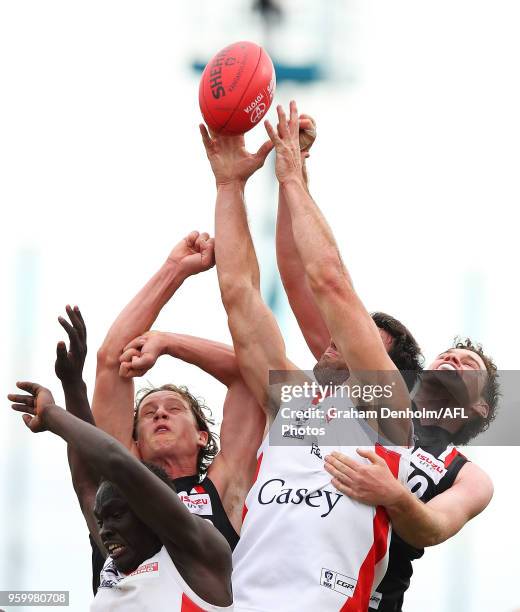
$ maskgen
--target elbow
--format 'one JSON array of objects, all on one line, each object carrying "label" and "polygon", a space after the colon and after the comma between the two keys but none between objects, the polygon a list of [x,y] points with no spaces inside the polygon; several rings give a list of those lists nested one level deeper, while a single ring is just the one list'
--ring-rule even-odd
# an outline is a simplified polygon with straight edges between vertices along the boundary
[{"label": "elbow", "polygon": [[119,358],[121,354],[121,347],[115,347],[107,338],[97,352],[97,371],[106,370],[110,369],[111,370],[115,369],[119,370],[120,363]]},{"label": "elbow", "polygon": [[129,468],[129,462],[132,458],[120,442],[115,439],[111,439],[104,444],[104,448],[100,450],[105,458],[103,462],[104,466],[102,476],[113,483],[117,480],[118,485],[124,487],[124,482],[125,478],[129,477],[132,471]]},{"label": "elbow", "polygon": [[225,309],[228,314],[239,306],[243,306],[250,298],[253,294],[258,292],[258,290],[255,286],[254,282],[247,279],[241,278],[235,275],[230,275],[227,274],[219,276],[219,282],[222,301]]},{"label": "elbow", "polygon": [[344,297],[354,293],[354,289],[343,265],[336,252],[335,255],[331,253],[317,261],[315,261],[306,266],[306,274],[309,281],[310,288],[314,295],[336,295]]}]

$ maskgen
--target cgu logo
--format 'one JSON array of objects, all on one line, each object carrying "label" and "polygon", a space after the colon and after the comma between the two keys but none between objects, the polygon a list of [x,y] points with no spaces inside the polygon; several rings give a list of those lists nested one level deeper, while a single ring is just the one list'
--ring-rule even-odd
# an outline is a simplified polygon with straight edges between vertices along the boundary
[{"label": "cgu logo", "polygon": [[319,517],[324,518],[329,515],[343,496],[342,494],[332,491],[318,489],[309,491],[309,489],[303,488],[298,489],[290,488],[282,488],[287,482],[280,478],[274,478],[265,482],[259,490],[258,495],[258,502],[262,505],[268,505],[275,503],[280,505],[291,504],[295,505],[304,504],[311,508],[315,508],[322,512]]}]

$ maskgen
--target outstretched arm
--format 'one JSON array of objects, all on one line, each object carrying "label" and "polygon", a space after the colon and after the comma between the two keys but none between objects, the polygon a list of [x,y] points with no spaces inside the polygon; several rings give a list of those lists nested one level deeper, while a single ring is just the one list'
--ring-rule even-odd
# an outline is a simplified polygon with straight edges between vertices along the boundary
[{"label": "outstretched arm", "polygon": [[164,306],[188,276],[208,269],[214,265],[213,253],[214,247],[213,242],[206,233],[192,232],[175,247],[159,270],[123,310],[111,327],[97,355],[97,365],[96,382],[93,400],[93,413],[97,425],[120,441],[128,448],[134,448],[132,437],[133,425],[134,392],[133,379],[119,376],[120,363],[119,358],[125,346],[132,340],[149,329]]},{"label": "outstretched arm", "polygon": [[246,151],[243,136],[210,136],[205,127],[201,126],[203,141],[217,183],[216,220],[216,251],[217,271],[223,304],[228,316],[228,322],[238,362],[243,378],[259,404],[271,414],[272,406],[268,393],[269,370],[286,370],[292,368],[285,355],[285,346],[274,316],[262,299],[260,292],[260,281],[258,264],[247,220],[244,197],[245,182],[264,162],[266,155],[272,147],[265,143],[254,156]]},{"label": "outstretched arm", "polygon": [[256,467],[256,452],[261,443],[266,421],[265,414],[242,379],[233,348],[221,343],[185,335],[154,331],[150,331],[137,338],[126,347],[121,359],[121,376],[142,376],[153,366],[160,355],[167,354],[197,366],[227,386],[228,390],[223,409],[223,418],[220,434],[220,442],[221,450],[210,467],[208,474],[216,487],[227,515],[236,531],[240,531],[243,504],[247,493],[251,487]]},{"label": "outstretched arm", "polygon": [[48,430],[64,439],[77,453],[83,462],[91,466],[94,471],[117,486],[124,495],[130,506],[140,519],[152,529],[164,543],[182,551],[191,551],[190,555],[211,559],[216,553],[219,561],[229,557],[229,547],[212,525],[189,512],[174,490],[156,476],[119,442],[93,425],[84,422],[57,406],[49,390],[30,382],[17,383],[18,388],[29,393],[29,395],[13,394],[9,395],[14,410],[25,413],[23,419],[28,428],[35,433]]},{"label": "outstretched arm", "polygon": [[483,511],[489,503],[493,494],[493,485],[486,473],[476,465],[468,462],[462,467],[453,484],[449,489],[424,504],[404,485],[393,477],[384,460],[370,451],[357,451],[360,455],[369,459],[370,464],[361,464],[342,454],[336,452],[326,459],[325,469],[333,476],[332,483],[339,491],[357,501],[374,506],[380,505],[385,507],[391,520],[393,528],[400,537],[414,547],[421,548],[441,543],[453,536],[470,520]]},{"label": "outstretched arm", "polygon": [[[64,317],[59,317],[59,321],[69,337],[69,348],[68,352],[64,342],[60,341],[57,346],[57,357],[55,365],[55,371],[62,384],[67,411],[83,421],[94,425],[87,394],[87,389],[82,377],[83,368],[87,352],[86,335],[86,327],[79,308],[67,306],[66,310],[70,323]],[[105,549],[99,537],[96,520],[93,511],[94,503],[99,480],[99,476],[88,463],[84,462],[73,446],[67,445],[67,452],[73,486],[90,533],[102,553]]]},{"label": "outstretched arm", "polygon": [[[354,289],[350,275],[342,261],[332,232],[325,219],[308,192],[303,181],[301,159],[298,137],[298,115],[295,102],[291,102],[289,122],[282,108],[278,107],[279,122],[276,132],[268,121],[264,123],[276,150],[276,174],[288,205],[298,252],[303,263],[306,275],[317,305],[336,345],[340,350],[351,372],[364,384],[374,384],[374,379],[370,372],[379,372],[378,382],[393,384],[393,396],[386,406],[403,410],[411,405],[405,383],[388,355],[376,326]],[[410,419],[383,419],[380,423],[387,437],[402,444],[409,439]]]},{"label": "outstretched arm", "polygon": [[[277,262],[282,282],[288,298],[289,303],[308,346],[316,359],[320,358],[330,343],[330,334],[316,303],[305,274],[305,269],[297,248],[293,232],[292,223],[283,188],[280,185],[276,234],[276,246]],[[305,188],[308,189],[308,180],[305,160],[316,137],[316,128],[314,120],[306,114],[299,117],[299,143],[302,156],[302,172]]]}]

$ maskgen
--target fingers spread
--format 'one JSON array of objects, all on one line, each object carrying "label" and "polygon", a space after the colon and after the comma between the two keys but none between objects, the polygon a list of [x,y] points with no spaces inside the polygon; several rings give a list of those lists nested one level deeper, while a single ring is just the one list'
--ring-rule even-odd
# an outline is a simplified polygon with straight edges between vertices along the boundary
[{"label": "fingers spread", "polygon": [[288,128],[290,133],[293,137],[297,135],[299,130],[299,124],[297,107],[296,103],[293,99],[290,103],[290,115]]},{"label": "fingers spread", "polygon": [[277,133],[275,131],[271,124],[267,119],[265,122],[264,120],[264,125],[267,133],[273,145],[279,144],[281,142],[279,137]]},{"label": "fingers spread", "polygon": [[35,397],[31,396],[16,394],[10,394],[7,396],[10,401],[17,403],[23,403],[25,407],[26,406],[30,406],[34,405],[34,398]]},{"label": "fingers spread", "polygon": [[277,110],[279,122],[278,123],[278,132],[281,138],[285,138],[285,137],[289,136],[289,130],[286,115],[281,105],[277,105]]},{"label": "fingers spread", "polygon": [[39,384],[28,381],[20,381],[16,383],[17,387],[22,390],[31,393],[34,397],[37,393],[40,388]]},{"label": "fingers spread", "polygon": [[199,129],[202,137],[203,143],[206,149],[210,148],[212,144],[212,140],[205,125],[203,124],[199,124]]},{"label": "fingers spread", "polygon": [[263,164],[267,156],[272,150],[274,147],[273,141],[269,140],[264,143],[261,146],[258,150],[256,154],[256,156],[261,162],[263,166]]}]

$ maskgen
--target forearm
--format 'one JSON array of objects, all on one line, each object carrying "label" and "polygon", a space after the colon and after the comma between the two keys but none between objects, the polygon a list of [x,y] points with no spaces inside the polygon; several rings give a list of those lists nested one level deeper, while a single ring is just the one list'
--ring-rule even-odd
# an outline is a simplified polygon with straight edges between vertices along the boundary
[{"label": "forearm", "polygon": [[165,353],[171,356],[192,364],[200,368],[225,385],[229,387],[240,375],[237,362],[233,348],[222,343],[187,335],[171,333],[164,333]]},{"label": "forearm", "polygon": [[225,307],[235,288],[239,289],[245,285],[259,290],[260,282],[259,267],[248,224],[244,196],[244,183],[238,181],[217,186],[217,196],[215,214],[216,224],[215,241],[215,253],[219,283]]},{"label": "forearm", "polygon": [[316,358],[320,357],[330,342],[330,334],[316,303],[305,274],[305,269],[299,254],[293,232],[291,217],[283,190],[280,186],[276,234],[276,250],[278,267],[283,285],[288,298],[289,303],[308,346]]},{"label": "forearm", "polygon": [[323,215],[306,189],[303,181],[293,179],[283,183],[280,187],[288,207],[290,213],[293,232],[298,238],[296,246],[307,276],[312,286],[322,286],[327,282],[336,282],[340,281],[352,286],[352,281],[342,261],[332,232]]},{"label": "forearm", "polygon": [[385,507],[392,523],[392,527],[399,536],[409,544],[417,548],[422,548],[435,545],[442,542],[450,536],[446,534],[446,527],[443,514],[432,509],[420,500],[402,485],[403,490],[399,499],[395,504]]},{"label": "forearm", "polygon": [[191,533],[183,534],[191,529],[194,519],[174,491],[154,475],[119,442],[93,425],[84,422],[56,406],[48,406],[45,419],[48,429],[65,440],[81,460],[95,472],[120,488],[132,509],[147,525],[153,526],[157,533],[171,536],[172,525],[176,525],[180,537],[192,537]]},{"label": "forearm", "polygon": [[91,411],[87,393],[87,388],[85,382],[81,379],[77,381],[62,381],[62,386],[64,393],[66,408],[68,412],[85,422],[95,425],[94,419]]},{"label": "forearm", "polygon": [[123,310],[111,326],[101,348],[98,353],[98,368],[101,361],[102,365],[112,365],[114,369],[119,369],[119,357],[123,348],[134,338],[149,329],[165,305],[184,281],[185,277],[178,263],[168,258],[161,267]]}]

